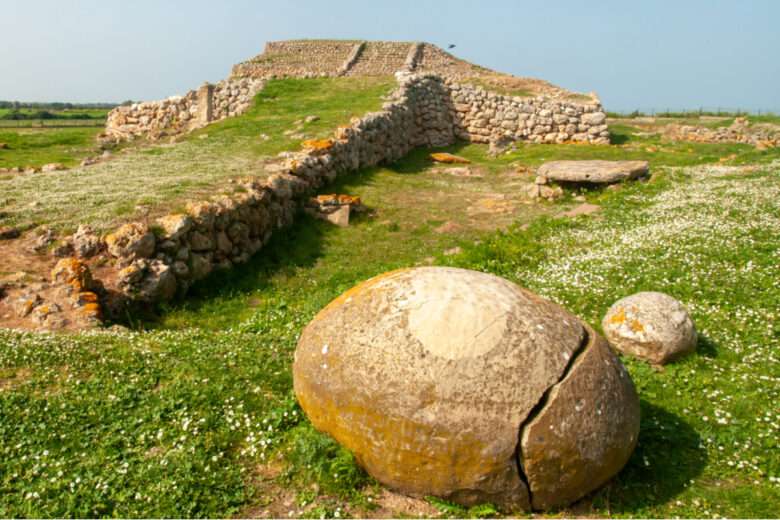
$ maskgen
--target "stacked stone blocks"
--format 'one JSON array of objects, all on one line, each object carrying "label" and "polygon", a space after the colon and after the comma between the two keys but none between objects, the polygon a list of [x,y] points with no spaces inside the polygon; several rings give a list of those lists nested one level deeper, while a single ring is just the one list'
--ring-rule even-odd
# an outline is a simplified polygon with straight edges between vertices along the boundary
[{"label": "stacked stone blocks", "polygon": [[242,114],[251,106],[253,98],[264,86],[264,80],[248,78],[237,78],[220,81],[215,85],[206,84],[196,90],[189,91],[183,96],[175,96],[159,101],[136,103],[130,106],[117,107],[108,114],[104,133],[100,138],[112,141],[124,141],[139,138],[147,138],[153,140],[183,134],[215,121]]}]

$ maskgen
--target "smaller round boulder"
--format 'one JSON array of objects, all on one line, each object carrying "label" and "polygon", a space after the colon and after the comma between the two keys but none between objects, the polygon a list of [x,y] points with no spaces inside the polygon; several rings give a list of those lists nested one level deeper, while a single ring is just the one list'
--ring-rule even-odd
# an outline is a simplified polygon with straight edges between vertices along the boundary
[{"label": "smaller round boulder", "polygon": [[697,335],[694,325],[687,311],[680,302],[668,295],[657,292],[640,292],[617,301],[608,311],[603,320],[602,325],[606,339],[612,347],[621,352],[655,364],[663,365],[696,349]]}]

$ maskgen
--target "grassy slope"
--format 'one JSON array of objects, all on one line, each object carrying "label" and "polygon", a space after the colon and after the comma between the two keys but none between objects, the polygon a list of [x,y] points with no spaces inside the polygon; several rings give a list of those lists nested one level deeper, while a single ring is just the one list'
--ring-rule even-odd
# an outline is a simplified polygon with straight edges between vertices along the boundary
[{"label": "grassy slope", "polygon": [[[658,374],[639,362],[626,361],[642,397],[643,419],[639,448],[619,477],[573,511],[600,516],[772,516],[780,506],[780,487],[767,478],[780,476],[777,441],[780,418],[777,413],[779,327],[775,307],[780,298],[777,225],[780,176],[778,164],[749,173],[720,169],[667,171],[652,183],[631,185],[618,192],[587,192],[587,198],[605,207],[601,217],[573,221],[538,220],[529,228],[488,235],[476,232],[442,236],[432,231],[443,220],[458,217],[422,194],[453,190],[419,168],[427,165],[419,153],[389,169],[379,169],[348,177],[338,189],[365,196],[367,203],[381,209],[404,203],[402,212],[381,213],[342,230],[304,219],[287,233],[281,234],[249,265],[230,274],[220,274],[202,283],[188,302],[174,305],[155,326],[166,330],[129,334],[83,334],[64,337],[0,332],[0,402],[5,417],[0,422],[0,516],[102,515],[137,516],[224,516],[248,504],[264,505],[268,497],[253,493],[253,483],[268,459],[283,452],[289,463],[277,482],[298,492],[291,510],[332,516],[337,507],[363,511],[375,489],[345,452],[311,429],[292,402],[289,366],[298,332],[320,307],[354,283],[390,268],[418,263],[433,255],[438,262],[496,272],[559,301],[595,326],[613,300],[639,289],[668,291],[689,305],[702,336],[698,352]],[[496,161],[487,161],[483,145],[454,148],[497,175],[509,164],[562,157],[613,157],[653,155],[653,166],[717,162],[718,157],[738,153],[733,162],[767,162],[779,156],[774,151],[758,152],[740,145],[665,145],[661,152],[642,152],[654,142],[635,138],[623,128],[624,147],[526,146]],[[460,257],[443,257],[442,249],[458,244],[467,249]],[[491,509],[470,512],[440,504],[446,515],[477,514]]]},{"label": "grassy slope", "polygon": [[[349,119],[380,108],[382,95],[392,88],[394,81],[388,78],[372,78],[359,81],[341,78],[331,79],[273,81],[257,96],[254,107],[245,115],[217,123],[192,134],[179,144],[128,149],[110,161],[88,167],[40,175],[23,175],[0,177],[0,209],[8,213],[7,223],[16,225],[47,224],[69,230],[85,222],[101,229],[109,228],[118,221],[137,214],[174,209],[186,199],[192,197],[202,198],[214,193],[213,187],[226,177],[264,175],[261,161],[284,150],[296,149],[302,140],[283,135],[285,131],[295,127],[294,122],[310,115],[319,115],[319,120],[305,125],[301,133],[308,137],[329,135],[338,124],[348,123]],[[29,153],[39,161],[48,162],[49,147]],[[51,135],[67,135],[75,130],[61,130]],[[0,164],[5,153],[10,151],[0,150]]]}]

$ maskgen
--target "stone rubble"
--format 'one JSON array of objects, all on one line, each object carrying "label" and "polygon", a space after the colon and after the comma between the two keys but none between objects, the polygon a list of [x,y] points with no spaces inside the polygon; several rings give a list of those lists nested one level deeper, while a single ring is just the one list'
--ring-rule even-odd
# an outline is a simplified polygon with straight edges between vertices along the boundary
[{"label": "stone rubble", "polygon": [[780,146],[780,127],[773,125],[752,124],[745,118],[737,117],[730,126],[712,129],[708,128],[688,125],[670,124],[665,126],[663,133],[667,139],[675,141],[686,141],[710,143],[727,142],[750,144],[758,148],[763,149]]}]

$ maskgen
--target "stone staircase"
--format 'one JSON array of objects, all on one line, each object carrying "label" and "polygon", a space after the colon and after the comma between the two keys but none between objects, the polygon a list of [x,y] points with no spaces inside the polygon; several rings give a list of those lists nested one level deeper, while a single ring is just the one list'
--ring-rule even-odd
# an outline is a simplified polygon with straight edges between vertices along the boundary
[{"label": "stone staircase", "polygon": [[391,75],[397,71],[404,69],[410,51],[410,47],[416,45],[406,42],[389,42],[377,41],[375,42],[366,42],[365,46],[354,64],[345,74],[347,76],[368,76]]}]

